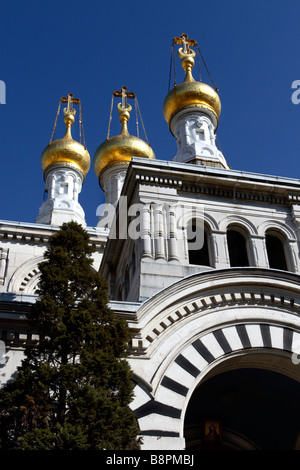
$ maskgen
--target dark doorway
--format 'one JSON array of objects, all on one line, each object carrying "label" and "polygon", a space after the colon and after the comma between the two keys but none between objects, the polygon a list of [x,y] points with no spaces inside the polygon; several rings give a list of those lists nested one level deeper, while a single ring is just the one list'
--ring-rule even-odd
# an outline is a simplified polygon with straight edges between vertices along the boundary
[{"label": "dark doorway", "polygon": [[[185,415],[185,434],[187,450],[241,450],[245,449],[278,450],[293,450],[300,430],[300,383],[284,375],[263,369],[243,368],[219,374],[208,380],[197,388],[191,398]],[[212,424],[219,434],[218,439],[208,442],[205,436],[205,423]]]}]

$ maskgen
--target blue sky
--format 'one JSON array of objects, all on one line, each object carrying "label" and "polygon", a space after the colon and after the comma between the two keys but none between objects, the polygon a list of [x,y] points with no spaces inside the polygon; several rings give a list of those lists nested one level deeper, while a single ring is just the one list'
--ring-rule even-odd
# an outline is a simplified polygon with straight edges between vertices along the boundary
[{"label": "blue sky", "polygon": [[[112,92],[124,85],[136,93],[147,135],[157,159],[172,160],[176,152],[176,144],[162,115],[162,105],[168,90],[170,59],[172,38],[185,32],[190,37],[197,40],[213,78],[220,91],[222,110],[217,136],[226,159],[233,169],[300,179],[300,106],[292,103],[292,81],[300,79],[300,0],[265,0],[163,1],[80,1],[64,2],[55,0],[49,1],[1,0],[0,7],[1,29],[0,79],[6,83],[6,104],[0,106],[0,218],[5,220],[34,222],[43,199],[44,183],[39,157],[50,139],[60,97],[72,93],[81,99],[86,144],[92,159],[97,147],[106,139]],[[85,211],[88,225],[97,225],[96,208],[103,200],[103,194],[91,165],[79,199]],[[111,136],[119,132],[118,116],[113,114]],[[62,137],[64,124],[61,112],[55,138]],[[135,118],[133,114],[129,131],[135,134]],[[177,81],[181,82],[183,78],[178,60]],[[77,127],[73,130],[73,137],[79,139]],[[204,80],[210,83],[202,67]]]}]

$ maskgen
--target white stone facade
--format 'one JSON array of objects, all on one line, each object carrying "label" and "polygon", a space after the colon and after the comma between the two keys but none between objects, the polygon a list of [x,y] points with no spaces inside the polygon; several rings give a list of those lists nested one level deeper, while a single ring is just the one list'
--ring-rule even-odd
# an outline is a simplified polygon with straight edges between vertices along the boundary
[{"label": "white stone facade", "polygon": [[[58,230],[59,226],[51,225],[53,226],[31,223],[25,223],[6,221],[0,221],[0,238],[1,242],[0,253],[0,272],[1,276],[0,293],[5,293],[23,295],[35,295],[35,291],[39,280],[39,272],[38,265],[43,259],[43,255],[48,243],[50,236]],[[107,235],[105,231],[91,227],[87,228],[92,244],[96,250],[94,257],[94,269],[99,269],[106,241]]]},{"label": "white stone facade", "polygon": [[[207,167],[203,169],[192,165],[155,161],[146,163],[134,158],[128,170],[122,193],[123,197],[129,194],[134,208],[125,228],[139,236],[108,240],[100,271],[110,282],[114,310],[126,317],[133,332],[129,358],[136,380],[135,399],[132,405],[138,419],[145,449],[185,449],[185,413],[190,399],[201,382],[221,372],[241,367],[255,367],[275,371],[300,382],[299,367],[293,363],[292,356],[300,353],[299,229],[299,180]],[[191,219],[199,219],[207,235],[208,254],[209,262],[205,265],[190,264],[187,228]],[[228,236],[229,228],[243,235],[248,265],[231,266]],[[277,237],[280,241],[286,266],[273,269],[271,255],[267,247],[267,234]]]},{"label": "white stone facade", "polygon": [[[178,150],[173,162],[133,157],[129,166],[118,166],[106,169],[101,181],[107,202],[113,209],[114,218],[101,216],[97,227],[86,227],[95,250],[94,267],[107,279],[110,289],[110,307],[128,322],[132,335],[128,350],[128,360],[134,373],[135,397],[131,406],[136,415],[143,440],[143,449],[164,450],[184,450],[188,445],[185,424],[185,416],[192,397],[201,384],[222,372],[250,367],[273,371],[300,382],[300,367],[292,358],[300,354],[300,180],[231,170],[215,142],[216,123],[208,113],[192,109],[179,112],[172,120],[171,129],[177,140]],[[59,167],[48,172],[46,176],[47,199],[42,206],[35,224],[0,220],[0,339],[5,342],[6,354],[0,361],[0,385],[10,379],[20,363],[25,345],[32,340],[26,329],[26,311],[35,300],[39,276],[38,264],[42,260],[49,238],[64,221],[76,220],[85,227],[84,212],[78,200],[83,180],[79,173],[71,168]],[[242,441],[241,448],[253,445]]]},{"label": "white stone facade", "polygon": [[[115,223],[121,225],[122,238],[108,237],[108,229],[87,227],[92,243],[96,249],[94,267],[110,282],[111,308],[126,319],[132,332],[128,358],[134,374],[135,385],[135,397],[131,405],[137,417],[143,440],[143,449],[162,450],[182,450],[186,448],[185,414],[190,400],[200,383],[221,372],[249,366],[275,371],[300,382],[299,366],[292,362],[292,356],[300,354],[299,228],[300,216],[299,206],[300,188],[298,180],[246,173],[227,169],[204,167],[185,163],[144,160],[133,158],[126,175],[115,214]],[[6,346],[6,354],[0,368],[0,382],[4,383],[12,377],[22,358],[24,345],[31,340],[26,331],[26,310],[36,297],[35,292],[39,277],[38,263],[42,260],[49,238],[59,227],[55,225],[2,221],[0,228],[1,243],[0,254],[0,293],[1,337]],[[188,228],[191,220],[199,220],[201,232],[206,234],[208,256],[206,264],[192,264],[189,257]],[[245,242],[247,266],[231,266],[228,233],[230,227],[241,234]],[[272,269],[270,262],[266,239],[268,233],[277,236],[281,243],[286,263],[285,269]],[[122,204],[128,204],[128,218],[125,208]]]},{"label": "white stone facade", "polygon": [[[137,159],[133,159],[126,182],[128,186],[134,182],[135,193],[130,207],[132,218],[127,221],[127,228],[123,219],[119,220],[126,238],[122,240],[109,240],[105,255],[107,262],[102,263],[101,272],[106,277],[111,276],[113,288],[111,292],[112,298],[117,300],[140,301],[155,295],[159,290],[188,275],[201,271],[227,268],[231,266],[228,248],[227,231],[233,229],[242,234],[245,240],[248,262],[245,266],[264,268],[270,267],[266,244],[266,234],[272,233],[281,240],[288,270],[294,273],[299,273],[298,217],[297,208],[294,203],[298,197],[298,181],[284,178],[280,179],[265,175],[247,174],[231,170],[211,169],[207,168],[201,172],[195,165],[173,164],[171,169],[169,163],[161,162],[141,162]],[[192,219],[199,220],[201,229],[206,233],[209,262],[205,265],[195,265],[190,262],[187,228]],[[123,195],[126,204],[126,186]]]}]

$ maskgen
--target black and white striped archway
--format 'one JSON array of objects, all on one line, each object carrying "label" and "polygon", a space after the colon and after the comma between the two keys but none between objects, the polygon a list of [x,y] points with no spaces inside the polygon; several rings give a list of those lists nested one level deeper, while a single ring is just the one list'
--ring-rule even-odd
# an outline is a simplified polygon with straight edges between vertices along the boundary
[{"label": "black and white striped archway", "polygon": [[[139,333],[141,337],[143,332],[148,341],[148,346],[144,348],[144,355],[139,357],[139,366],[134,368],[137,373],[136,397],[132,404],[145,444],[144,448],[185,449],[184,428],[185,414],[190,398],[197,387],[205,380],[227,367],[238,368],[244,364],[248,367],[263,368],[287,375],[295,380],[300,382],[300,354],[299,279],[291,278],[285,273],[277,273],[277,280],[267,286],[264,277],[267,273],[256,273],[253,278],[254,284],[245,281],[244,273],[239,274],[233,270],[227,284],[222,280],[222,294],[217,281],[220,273],[208,273],[196,276],[178,283],[179,287],[177,301],[172,298],[167,299],[168,289],[163,290],[163,308],[158,307],[160,298],[156,298],[148,303],[148,307],[152,309],[152,314]],[[170,311],[175,312],[169,326],[162,319],[171,318]],[[175,322],[175,313],[180,310],[183,314]],[[205,283],[205,288],[201,289],[201,282]],[[155,322],[162,328],[154,327]],[[191,283],[195,287],[192,294]],[[184,285],[189,289],[187,295]],[[145,309],[142,320],[147,314]],[[233,287],[239,285],[239,291]],[[174,294],[174,286],[170,290]]]},{"label": "black and white striped archway", "polygon": [[[265,368],[274,369],[274,357],[279,356],[281,361],[275,361],[276,369],[300,381],[300,366],[299,362],[300,344],[300,333],[286,327],[264,323],[248,323],[219,328],[194,340],[184,348],[172,362],[165,372],[155,393],[155,397],[144,390],[144,398],[134,410],[143,436],[176,438],[173,446],[184,446],[183,437],[184,414],[190,397],[195,389],[199,384],[212,369],[222,362],[243,355],[252,355],[252,365],[261,367],[262,363],[256,361],[255,354],[263,354]],[[279,365],[284,357],[289,367],[283,366],[284,372]]]}]

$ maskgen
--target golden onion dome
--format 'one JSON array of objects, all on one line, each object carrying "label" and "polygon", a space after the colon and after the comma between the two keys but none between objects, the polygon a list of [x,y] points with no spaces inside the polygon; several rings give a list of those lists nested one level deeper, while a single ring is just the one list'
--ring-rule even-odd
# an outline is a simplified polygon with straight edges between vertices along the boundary
[{"label": "golden onion dome", "polygon": [[108,138],[98,147],[95,153],[93,163],[95,172],[98,178],[105,169],[118,165],[128,165],[133,157],[138,157],[142,158],[155,159],[155,155],[150,145],[138,137],[129,134],[127,124],[130,116],[131,106],[126,103],[126,105],[122,104],[118,104],[118,108],[121,125],[121,134]]},{"label": "golden onion dome", "polygon": [[202,82],[195,81],[192,75],[192,71],[194,63],[195,52],[189,48],[186,49],[180,48],[178,54],[181,59],[181,64],[185,72],[185,77],[184,82],[174,87],[168,94],[165,99],[163,106],[163,113],[170,129],[170,124],[174,116],[181,111],[188,108],[197,108],[206,110],[215,118],[216,126],[218,125],[221,108],[221,103],[218,93],[210,86]]},{"label": "golden onion dome", "polygon": [[85,177],[89,170],[90,166],[90,156],[88,151],[84,145],[72,139],[71,128],[75,120],[75,109],[70,109],[68,105],[68,108],[64,109],[64,119],[66,127],[66,131],[64,137],[49,143],[47,147],[44,150],[41,157],[41,163],[44,174],[47,170],[56,166],[67,166],[80,171],[83,175]]}]

